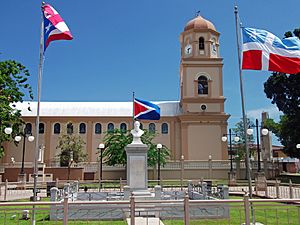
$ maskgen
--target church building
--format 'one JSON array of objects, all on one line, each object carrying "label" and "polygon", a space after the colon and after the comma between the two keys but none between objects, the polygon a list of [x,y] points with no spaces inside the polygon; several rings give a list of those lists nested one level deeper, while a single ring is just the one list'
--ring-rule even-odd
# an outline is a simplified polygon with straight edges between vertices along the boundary
[{"label": "church building", "polygon": [[[227,143],[221,142],[221,137],[227,133],[227,122],[229,115],[224,112],[224,103],[222,73],[223,62],[219,50],[219,34],[212,23],[201,16],[197,16],[186,24],[183,31],[180,35],[180,45],[181,57],[179,78],[180,82],[180,99],[176,101],[162,101],[152,102],[161,108],[161,118],[157,121],[141,120],[142,128],[159,133],[153,141],[167,146],[171,152],[171,160],[179,160],[183,154],[185,160],[206,160],[210,157],[215,160],[228,160]],[[87,162],[97,162],[97,146],[102,143],[106,132],[116,128],[124,130],[132,129],[132,102],[41,102],[39,133],[39,143],[44,147],[44,162],[49,166],[55,162],[60,150],[56,148],[59,136],[63,133],[72,133],[81,136],[85,142],[85,150],[88,155]],[[31,111],[28,110],[28,102],[17,103],[17,108],[22,110],[22,117],[26,124],[27,132],[35,134],[36,107],[37,103],[30,103]],[[10,163],[12,157],[17,163],[22,161],[22,142],[17,146],[12,142],[5,144],[6,151],[1,163]],[[34,143],[26,141],[26,149],[25,162],[32,162],[34,157]]]}]

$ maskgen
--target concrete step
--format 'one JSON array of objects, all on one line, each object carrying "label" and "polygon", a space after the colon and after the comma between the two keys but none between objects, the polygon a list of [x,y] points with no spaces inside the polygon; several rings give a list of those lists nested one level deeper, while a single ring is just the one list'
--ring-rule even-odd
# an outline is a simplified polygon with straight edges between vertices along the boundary
[{"label": "concrete step", "polygon": [[[135,224],[138,225],[164,225],[162,221],[158,218],[151,218],[139,217],[135,217]],[[127,218],[127,224],[130,225],[131,219],[129,218]]]}]

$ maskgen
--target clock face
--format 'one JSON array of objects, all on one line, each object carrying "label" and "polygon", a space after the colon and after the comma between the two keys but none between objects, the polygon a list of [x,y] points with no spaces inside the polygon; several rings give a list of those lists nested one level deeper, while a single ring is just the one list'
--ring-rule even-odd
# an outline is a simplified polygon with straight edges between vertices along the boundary
[{"label": "clock face", "polygon": [[217,48],[215,43],[212,43],[212,53],[213,55],[217,55]]},{"label": "clock face", "polygon": [[185,53],[186,55],[190,55],[192,52],[192,46],[189,44],[188,43],[185,47]]}]

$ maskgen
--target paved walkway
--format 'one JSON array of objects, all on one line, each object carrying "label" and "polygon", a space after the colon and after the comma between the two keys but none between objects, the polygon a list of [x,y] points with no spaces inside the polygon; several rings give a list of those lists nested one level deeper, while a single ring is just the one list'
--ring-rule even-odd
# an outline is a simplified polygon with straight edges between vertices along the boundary
[{"label": "paved walkway", "polygon": [[[9,185],[8,188],[6,195],[6,201],[11,201],[23,199],[28,199],[29,202],[30,197],[33,196],[33,192],[32,189],[28,190],[16,190],[16,185]],[[0,201],[5,201],[4,197],[5,191],[4,192],[5,187],[3,186],[4,187],[0,187],[1,188],[0,195]],[[46,197],[46,193],[45,190],[41,190],[43,191],[37,195],[41,197]]]},{"label": "paved walkway", "polygon": [[[260,191],[256,192],[254,188],[254,186],[252,186],[253,194],[258,196],[272,198],[277,198],[276,191],[276,187],[274,186],[268,186],[268,188],[267,193],[264,191]],[[240,186],[238,187],[229,187],[229,193],[232,194],[243,194],[246,190],[248,193],[249,188],[246,186]],[[279,189],[279,198],[290,198],[290,188],[287,186],[280,186]],[[300,199],[300,187],[293,187],[292,190],[293,194],[293,198],[295,198]]]},{"label": "paved walkway", "polygon": [[[139,217],[135,217],[135,224],[140,225],[164,225],[164,223],[158,218],[149,218]],[[130,225],[131,219],[129,218],[127,218],[127,224]]]},{"label": "paved walkway", "polygon": [[[15,190],[15,188],[12,184],[12,186],[9,186],[7,192],[6,201],[10,201],[22,199],[28,199],[29,201],[30,195],[31,197],[33,193],[32,190]],[[242,195],[246,190],[248,193],[248,187],[246,186],[238,186],[234,187],[229,187],[229,193],[232,194],[240,194]],[[290,198],[290,188],[287,186],[280,186],[279,189],[279,198]],[[268,186],[267,197],[270,198],[276,198],[276,187],[274,186]],[[293,194],[293,198],[295,198],[300,199],[300,187],[294,187],[292,188]],[[256,192],[253,185],[253,194],[263,197],[266,197],[266,193],[264,191],[260,191]],[[1,187],[0,196],[0,201],[4,201],[4,186]],[[38,194],[38,195],[42,197],[46,197],[46,190],[41,190],[42,192]]]}]

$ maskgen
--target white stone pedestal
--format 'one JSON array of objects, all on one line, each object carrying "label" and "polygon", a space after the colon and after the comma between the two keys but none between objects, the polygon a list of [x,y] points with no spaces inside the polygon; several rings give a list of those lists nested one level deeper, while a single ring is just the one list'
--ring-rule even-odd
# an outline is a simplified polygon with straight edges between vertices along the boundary
[{"label": "white stone pedestal", "polygon": [[255,175],[255,181],[256,191],[266,191],[267,185],[266,178],[264,172],[257,172]]},{"label": "white stone pedestal", "polygon": [[236,184],[236,172],[234,171],[229,171],[228,174],[229,186],[235,186]]},{"label": "white stone pedestal", "polygon": [[129,186],[131,192],[132,191],[138,193],[142,193],[146,194],[147,191],[148,193],[148,177],[147,156],[148,146],[144,144],[130,144],[125,147],[125,148],[127,156],[127,186]]}]

